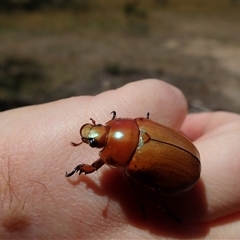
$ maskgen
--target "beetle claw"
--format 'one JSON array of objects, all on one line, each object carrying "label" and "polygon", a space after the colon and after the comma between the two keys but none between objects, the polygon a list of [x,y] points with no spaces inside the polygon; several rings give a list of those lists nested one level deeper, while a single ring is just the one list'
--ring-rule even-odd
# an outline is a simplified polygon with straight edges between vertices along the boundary
[{"label": "beetle claw", "polygon": [[73,174],[78,172],[78,170],[79,172],[80,170],[79,175],[83,172],[82,169],[81,169],[84,164],[83,164],[76,166],[72,172],[68,173],[66,171],[65,177],[69,177],[73,175]]},{"label": "beetle claw", "polygon": [[71,171],[73,172],[67,173],[66,171],[65,177],[69,177],[73,175],[75,172],[75,170]]}]

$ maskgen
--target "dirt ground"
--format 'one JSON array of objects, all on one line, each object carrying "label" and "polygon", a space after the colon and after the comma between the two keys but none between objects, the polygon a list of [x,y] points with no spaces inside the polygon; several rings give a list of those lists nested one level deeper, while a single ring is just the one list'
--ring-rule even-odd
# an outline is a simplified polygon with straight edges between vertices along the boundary
[{"label": "dirt ground", "polygon": [[83,11],[61,11],[19,12],[0,15],[0,111],[19,106],[46,102],[77,95],[94,95],[103,91],[116,88],[126,83],[145,78],[158,78],[173,84],[181,89],[188,99],[191,111],[218,110],[225,110],[240,113],[240,3],[230,1],[209,4],[205,2],[191,3],[169,3],[165,4],[149,3],[141,3],[129,10],[123,3],[90,5]]}]

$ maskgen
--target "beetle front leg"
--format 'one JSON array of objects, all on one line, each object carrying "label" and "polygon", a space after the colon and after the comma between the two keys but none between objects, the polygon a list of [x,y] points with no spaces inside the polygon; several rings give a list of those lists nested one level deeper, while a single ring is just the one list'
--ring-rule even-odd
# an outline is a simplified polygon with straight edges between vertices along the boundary
[{"label": "beetle front leg", "polygon": [[102,167],[105,163],[102,159],[99,159],[97,160],[90,165],[88,164],[81,164],[76,166],[72,172],[68,173],[66,171],[65,177],[69,177],[73,175],[73,174],[78,172],[79,170],[79,176],[82,173],[89,174],[97,170]]}]

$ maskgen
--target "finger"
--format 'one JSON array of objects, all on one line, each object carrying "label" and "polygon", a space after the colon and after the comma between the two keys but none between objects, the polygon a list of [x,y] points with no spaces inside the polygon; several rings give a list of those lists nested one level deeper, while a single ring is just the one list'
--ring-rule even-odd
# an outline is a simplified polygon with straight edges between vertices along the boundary
[{"label": "finger", "polygon": [[81,98],[75,98],[76,102],[81,108],[76,108],[76,111],[86,112],[85,119],[91,117],[99,121],[105,122],[110,118],[109,114],[114,110],[116,111],[118,117],[128,117],[132,118],[141,117],[145,117],[148,111],[150,114],[150,119],[175,128],[179,128],[185,118],[187,111],[187,105],[186,100],[182,93],[176,88],[171,85],[159,80],[149,79],[130,83],[118,89],[105,92],[93,97],[85,106],[81,106]]},{"label": "finger", "polygon": [[182,126],[181,127],[181,132],[189,138],[189,139],[194,140],[200,137],[206,133],[225,124],[228,124],[239,120],[239,115],[234,113],[214,112],[206,112],[202,113],[188,114]]},{"label": "finger", "polygon": [[216,113],[205,113],[189,115],[186,119],[182,128],[182,131],[191,138],[196,140],[195,143],[200,152],[201,157],[202,169],[201,177],[204,183],[207,204],[208,206],[208,210],[204,216],[205,220],[211,220],[231,214],[240,210],[240,187],[239,189],[240,182],[239,173],[240,165],[239,144],[240,138],[239,134],[240,130],[240,116],[237,114],[218,112]]}]

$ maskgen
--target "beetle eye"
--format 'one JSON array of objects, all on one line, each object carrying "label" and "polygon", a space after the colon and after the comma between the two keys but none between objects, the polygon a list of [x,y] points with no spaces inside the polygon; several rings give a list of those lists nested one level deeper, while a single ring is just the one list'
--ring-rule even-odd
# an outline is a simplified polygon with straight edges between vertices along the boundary
[{"label": "beetle eye", "polygon": [[93,148],[98,147],[98,141],[96,139],[92,138],[90,138],[89,141],[89,145]]}]

